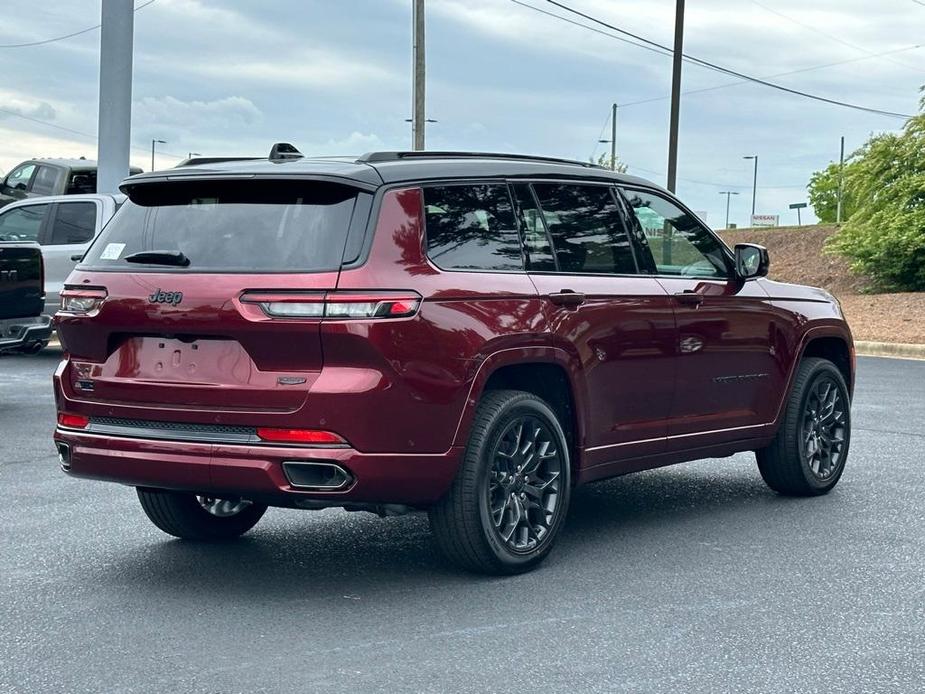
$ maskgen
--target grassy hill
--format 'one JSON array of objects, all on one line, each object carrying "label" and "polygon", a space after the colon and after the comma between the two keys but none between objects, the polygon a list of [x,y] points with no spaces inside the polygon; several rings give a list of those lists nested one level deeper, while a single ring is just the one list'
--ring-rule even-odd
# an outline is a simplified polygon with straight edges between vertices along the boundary
[{"label": "grassy hill", "polygon": [[729,230],[718,232],[730,246],[743,242],[758,243],[768,248],[771,262],[769,275],[771,279],[825,288],[839,298],[857,340],[925,344],[925,293],[887,293],[883,294],[863,293],[871,284],[867,278],[851,273],[846,259],[822,251],[826,239],[837,232],[835,225],[808,225],[800,227],[784,227]]}]

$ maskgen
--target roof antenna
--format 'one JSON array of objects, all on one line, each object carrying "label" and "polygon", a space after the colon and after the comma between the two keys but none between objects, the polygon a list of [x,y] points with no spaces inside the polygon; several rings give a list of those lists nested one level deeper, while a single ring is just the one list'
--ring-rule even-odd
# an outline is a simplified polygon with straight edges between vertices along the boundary
[{"label": "roof antenna", "polygon": [[283,161],[303,158],[304,155],[293,145],[289,143],[279,142],[281,143],[275,143],[272,147],[269,156],[269,161]]}]

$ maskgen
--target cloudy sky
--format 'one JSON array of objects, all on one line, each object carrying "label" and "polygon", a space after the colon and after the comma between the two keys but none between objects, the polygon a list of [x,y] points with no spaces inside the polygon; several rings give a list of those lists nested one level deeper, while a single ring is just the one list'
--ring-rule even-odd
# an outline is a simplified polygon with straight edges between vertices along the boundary
[{"label": "cloudy sky", "polygon": [[[207,155],[264,155],[273,141],[293,141],[304,153],[345,154],[409,147],[411,98],[411,0],[158,0],[136,12],[132,143],[133,163],[149,169],[151,138],[167,139],[156,167],[170,167],[192,150]],[[632,173],[665,183],[671,59],[537,12],[526,5],[588,23],[542,0],[427,0],[428,116],[440,121],[427,129],[428,148],[509,151],[586,159],[610,147],[598,143],[613,101],[618,102],[618,152]],[[687,3],[685,53],[806,92],[888,111],[915,113],[925,72],[925,4],[920,0],[696,0]],[[724,225],[726,189],[742,193],[732,199],[732,221],[743,225],[750,211],[752,163],[741,156],[759,154],[758,213],[781,213],[783,222],[796,220],[787,203],[803,201],[809,173],[838,157],[839,136],[845,135],[848,150],[859,147],[870,133],[900,129],[902,120],[805,100],[686,63],[682,99],[678,193],[695,209],[706,211],[712,226]],[[99,23],[100,0],[57,0],[53,3],[13,3],[4,9],[0,33],[0,170],[32,156],[96,156],[99,30],[41,46],[8,47],[72,33]],[[672,43],[674,0],[565,0],[565,4],[658,43]]]}]

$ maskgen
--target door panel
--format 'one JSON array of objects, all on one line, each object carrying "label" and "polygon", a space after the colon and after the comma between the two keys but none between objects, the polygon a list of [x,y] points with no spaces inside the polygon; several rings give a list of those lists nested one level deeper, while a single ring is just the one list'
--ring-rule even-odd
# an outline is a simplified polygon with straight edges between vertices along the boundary
[{"label": "door panel", "polygon": [[735,277],[730,254],[713,232],[666,193],[628,188],[621,190],[637,233],[635,237],[643,262],[672,299],[677,326],[676,345],[676,383],[668,428],[668,451],[679,450],[760,435],[765,424],[773,419],[777,401],[775,395],[783,389],[782,377],[773,353],[776,329],[768,296],[757,281],[742,282]]},{"label": "door panel", "polygon": [[[680,277],[674,278],[659,277],[658,281],[673,299],[677,326],[677,377],[668,435],[686,437],[674,441],[670,448],[692,446],[687,435],[763,425],[773,419],[778,401],[771,394],[777,394],[785,385],[771,348],[775,344],[773,311],[766,293],[756,281],[739,282]],[[711,434],[711,441],[730,440],[757,433],[740,430]]]},{"label": "door panel", "polygon": [[[555,339],[570,351],[577,351],[587,384],[586,439],[584,443],[591,464],[663,451],[674,380],[675,328],[671,300],[655,279],[644,277],[610,277],[544,274],[530,274],[544,303],[549,328]],[[563,303],[562,290],[571,290],[578,298]]]},{"label": "door panel", "polygon": [[525,240],[530,276],[543,300],[549,328],[558,345],[577,355],[583,370],[587,396],[582,419],[585,423],[585,466],[592,466],[630,457],[655,454],[664,450],[674,377],[674,317],[670,299],[654,278],[637,275],[637,263],[610,186],[549,183],[533,183],[532,192],[520,184],[514,186]]}]

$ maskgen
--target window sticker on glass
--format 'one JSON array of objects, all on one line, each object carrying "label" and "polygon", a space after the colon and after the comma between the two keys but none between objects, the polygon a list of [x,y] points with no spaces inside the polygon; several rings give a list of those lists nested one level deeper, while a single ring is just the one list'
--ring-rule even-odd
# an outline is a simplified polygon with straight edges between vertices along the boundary
[{"label": "window sticker on glass", "polygon": [[190,205],[195,209],[197,208],[203,210],[211,210],[215,208],[219,201],[218,198],[214,197],[208,198],[203,197],[201,198],[192,198]]},{"label": "window sticker on glass", "polygon": [[108,243],[100,255],[100,260],[115,260],[119,259],[126,245],[125,243]]}]

